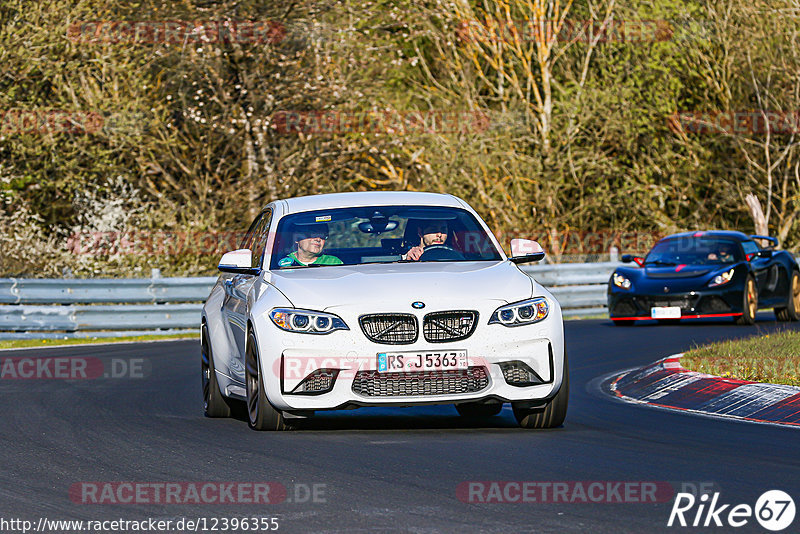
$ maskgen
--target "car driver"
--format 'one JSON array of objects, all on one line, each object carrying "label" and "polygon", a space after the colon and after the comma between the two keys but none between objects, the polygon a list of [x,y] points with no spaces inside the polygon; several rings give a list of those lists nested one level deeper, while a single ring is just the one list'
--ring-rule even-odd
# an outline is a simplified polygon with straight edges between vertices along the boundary
[{"label": "car driver", "polygon": [[422,255],[426,247],[437,245],[444,245],[447,240],[449,231],[447,221],[443,220],[432,220],[420,225],[417,230],[418,235],[420,239],[420,244],[411,248],[403,257],[403,259],[417,261]]}]

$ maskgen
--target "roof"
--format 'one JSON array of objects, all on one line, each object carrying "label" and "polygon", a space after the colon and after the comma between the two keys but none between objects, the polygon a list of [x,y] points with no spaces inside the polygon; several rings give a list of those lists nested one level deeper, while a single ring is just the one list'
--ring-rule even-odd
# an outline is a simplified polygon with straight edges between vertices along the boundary
[{"label": "roof", "polygon": [[465,203],[453,195],[436,193],[397,191],[381,191],[377,192],[355,192],[326,194],[298,197],[286,199],[287,213],[292,213],[316,210],[359,206],[382,205],[429,205],[464,208]]},{"label": "roof", "polygon": [[712,231],[702,231],[684,232],[670,235],[662,238],[662,240],[678,238],[695,237],[710,237],[723,238],[741,241],[751,240],[750,236],[738,231],[710,230]]}]

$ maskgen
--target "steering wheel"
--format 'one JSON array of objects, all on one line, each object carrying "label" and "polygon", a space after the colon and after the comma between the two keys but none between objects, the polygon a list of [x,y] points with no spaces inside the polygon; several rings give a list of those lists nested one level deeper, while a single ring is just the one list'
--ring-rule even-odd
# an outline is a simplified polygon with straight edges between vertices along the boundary
[{"label": "steering wheel", "polygon": [[462,253],[447,245],[432,245],[425,248],[423,254],[419,257],[419,261],[437,261],[460,260],[466,259]]}]

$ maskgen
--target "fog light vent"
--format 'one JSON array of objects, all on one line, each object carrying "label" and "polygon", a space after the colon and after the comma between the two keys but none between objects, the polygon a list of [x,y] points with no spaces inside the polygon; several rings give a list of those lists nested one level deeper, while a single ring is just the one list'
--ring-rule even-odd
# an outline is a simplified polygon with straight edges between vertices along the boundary
[{"label": "fog light vent", "polygon": [[328,392],[332,389],[335,381],[339,372],[339,369],[318,369],[313,372],[303,379],[299,385],[290,393],[295,394],[320,394]]},{"label": "fog light vent", "polygon": [[498,364],[502,370],[505,381],[510,385],[521,387],[544,384],[545,382],[538,374],[525,363],[521,361],[511,361]]}]

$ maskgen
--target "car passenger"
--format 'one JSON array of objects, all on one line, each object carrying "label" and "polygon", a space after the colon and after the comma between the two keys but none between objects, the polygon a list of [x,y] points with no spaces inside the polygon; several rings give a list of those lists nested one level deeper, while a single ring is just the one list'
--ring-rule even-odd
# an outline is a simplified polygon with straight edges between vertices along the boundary
[{"label": "car passenger", "polygon": [[711,261],[723,263],[729,263],[734,261],[734,254],[732,249],[730,245],[721,245],[717,252],[710,252],[707,257],[708,260]]},{"label": "car passenger", "polygon": [[444,220],[430,220],[420,225],[417,229],[417,233],[420,240],[418,245],[411,248],[402,258],[404,259],[416,261],[422,256],[426,247],[437,245],[445,245],[449,234],[448,223]]},{"label": "car passenger", "polygon": [[336,256],[321,254],[328,236],[328,227],[325,223],[319,224],[297,226],[294,237],[296,249],[278,262],[278,267],[317,265],[340,265],[344,263]]}]

